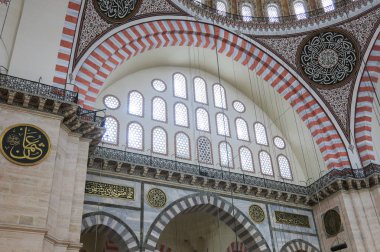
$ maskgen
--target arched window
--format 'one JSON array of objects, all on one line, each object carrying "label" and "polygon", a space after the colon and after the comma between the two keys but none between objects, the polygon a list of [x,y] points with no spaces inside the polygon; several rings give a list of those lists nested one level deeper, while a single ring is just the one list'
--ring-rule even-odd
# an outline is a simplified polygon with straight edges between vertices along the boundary
[{"label": "arched window", "polygon": [[166,131],[162,128],[161,127],[157,127],[152,130],[152,151],[153,153],[164,154],[166,155],[167,153],[167,135]]},{"label": "arched window", "polygon": [[232,149],[229,143],[225,142],[221,142],[219,145],[219,151],[220,161],[220,165],[223,167],[234,168],[233,159]]},{"label": "arched window", "polygon": [[288,160],[284,155],[279,155],[277,159],[280,172],[280,174],[282,178],[292,180],[292,175],[289,161]]},{"label": "arched window", "polygon": [[118,136],[119,126],[118,121],[113,117],[109,116],[107,117],[106,117],[104,126],[106,130],[103,136],[102,141],[106,143],[117,145],[118,143]]},{"label": "arched window", "polygon": [[251,150],[246,147],[242,147],[239,149],[239,153],[241,165],[241,169],[245,171],[248,171],[253,172],[254,170],[254,168]]},{"label": "arched window", "polygon": [[198,160],[200,163],[209,164],[213,164],[212,152],[211,143],[209,139],[205,137],[199,137],[197,141],[197,146]]},{"label": "arched window", "polygon": [[155,97],[152,101],[152,116],[153,120],[161,121],[162,122],[166,122],[167,120],[166,103],[163,99],[159,97]]},{"label": "arched window", "polygon": [[200,77],[196,77],[195,79],[194,77],[194,85],[195,101],[200,103],[207,104],[208,102],[207,96],[206,85],[205,81],[201,78]]},{"label": "arched window", "polygon": [[143,116],[143,105],[144,107],[143,101],[143,97],[140,93],[136,91],[133,91],[129,93],[129,94],[128,113],[132,115]]},{"label": "arched window", "polygon": [[139,123],[133,122],[128,125],[127,134],[127,144],[128,148],[136,149],[139,150],[143,150],[143,128]]},{"label": "arched window", "polygon": [[295,14],[296,15],[298,20],[305,19],[306,19],[306,12],[305,5],[303,1],[294,1],[293,5]]},{"label": "arched window", "polygon": [[241,10],[241,14],[243,17],[243,21],[247,22],[252,21],[252,16],[253,16],[252,12],[253,13],[251,5],[250,5],[246,3],[242,5]]},{"label": "arched window", "polygon": [[189,125],[188,114],[188,110],[186,106],[182,103],[176,103],[175,108],[174,106],[174,111],[175,125],[186,127],[190,126]]},{"label": "arched window", "polygon": [[325,12],[329,12],[334,10],[335,8],[333,0],[321,0],[322,7],[323,7]]},{"label": "arched window", "polygon": [[225,17],[227,10],[227,6],[225,2],[223,1],[217,1],[216,4],[216,8],[218,12],[220,15],[224,15]]},{"label": "arched window", "polygon": [[237,138],[240,140],[250,141],[249,133],[248,129],[248,125],[247,125],[246,121],[241,118],[237,118],[235,122],[237,135]]},{"label": "arched window", "polygon": [[279,9],[277,5],[275,4],[269,4],[267,7],[267,14],[269,18],[269,22],[279,22]]},{"label": "arched window", "polygon": [[198,108],[197,110],[196,108],[196,116],[197,130],[209,132],[210,130],[209,116],[207,111],[206,110],[202,108]]},{"label": "arched window", "polygon": [[173,77],[174,89],[174,96],[181,98],[187,99],[187,88],[186,79],[184,75],[180,73],[176,73]]},{"label": "arched window", "polygon": [[217,132],[220,135],[226,136],[230,136],[230,132],[228,119],[226,115],[222,113],[218,113],[216,116]]},{"label": "arched window", "polygon": [[226,97],[225,93],[225,89],[219,84],[215,84],[213,87],[214,103],[215,107],[220,108],[226,109],[227,107]]},{"label": "arched window", "polygon": [[268,140],[265,127],[264,126],[264,125],[258,122],[254,124],[254,126],[255,136],[257,144],[266,145],[268,145]]},{"label": "arched window", "polygon": [[176,157],[186,159],[190,159],[191,155],[190,154],[190,140],[188,136],[184,133],[180,132],[176,134],[175,139],[175,144]]},{"label": "arched window", "polygon": [[259,160],[261,171],[263,174],[272,176],[274,175],[273,170],[271,158],[268,152],[264,151],[260,151],[259,156]]}]

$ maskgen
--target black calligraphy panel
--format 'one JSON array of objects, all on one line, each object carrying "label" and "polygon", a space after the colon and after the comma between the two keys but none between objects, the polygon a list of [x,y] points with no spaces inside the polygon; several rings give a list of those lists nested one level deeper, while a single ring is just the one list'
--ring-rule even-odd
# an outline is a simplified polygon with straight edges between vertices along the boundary
[{"label": "black calligraphy panel", "polygon": [[291,213],[279,211],[275,211],[275,216],[277,224],[278,223],[289,225],[305,227],[310,228],[309,218],[308,216]]},{"label": "black calligraphy panel", "polygon": [[50,141],[48,137],[45,132],[36,126],[28,124],[18,124],[20,125],[15,125],[8,128],[2,133],[1,138],[1,151],[4,156],[10,161],[17,164],[22,165],[35,165],[43,161],[47,156],[50,150]]},{"label": "black calligraphy panel", "polygon": [[137,10],[141,1],[137,0],[93,0],[94,5],[97,11],[102,17],[110,22],[114,23],[118,23],[126,21]]},{"label": "black calligraphy panel", "polygon": [[340,216],[338,212],[332,209],[326,212],[323,218],[323,222],[325,227],[326,233],[330,235],[330,236],[334,236],[338,234],[341,230],[341,224],[342,224]]}]

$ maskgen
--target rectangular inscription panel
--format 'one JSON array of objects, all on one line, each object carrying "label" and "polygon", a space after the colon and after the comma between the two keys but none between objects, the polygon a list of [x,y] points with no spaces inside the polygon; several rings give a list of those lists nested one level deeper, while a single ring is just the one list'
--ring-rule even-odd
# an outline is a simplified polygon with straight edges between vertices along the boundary
[{"label": "rectangular inscription panel", "polygon": [[85,192],[86,194],[97,195],[102,197],[119,198],[119,199],[134,200],[135,198],[135,192],[133,187],[122,186],[103,183],[91,181],[86,181]]},{"label": "rectangular inscription panel", "polygon": [[308,216],[291,213],[278,211],[275,211],[275,216],[277,224],[278,223],[296,226],[306,227],[310,228],[310,225]]}]

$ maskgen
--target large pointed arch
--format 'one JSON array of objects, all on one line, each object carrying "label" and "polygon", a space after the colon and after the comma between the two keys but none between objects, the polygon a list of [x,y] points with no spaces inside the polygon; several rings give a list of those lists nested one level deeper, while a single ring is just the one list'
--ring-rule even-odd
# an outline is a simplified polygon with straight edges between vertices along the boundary
[{"label": "large pointed arch", "polygon": [[91,108],[96,100],[97,95],[108,76],[123,62],[139,54],[152,49],[173,46],[191,46],[216,50],[221,54],[229,57],[247,67],[267,82],[287,101],[299,115],[309,129],[319,147],[327,168],[338,168],[351,167],[346,148],[335,127],[330,119],[318,102],[287,69],[282,66],[272,57],[259,48],[248,41],[222,28],[209,24],[185,20],[158,20],[134,25],[118,32],[103,41],[83,59],[81,64],[76,69],[76,84],[79,89],[80,104],[86,108]]},{"label": "large pointed arch", "polygon": [[270,248],[262,235],[253,222],[252,222],[238,209],[225,200],[215,195],[212,195],[199,193],[193,195],[187,196],[172,203],[167,207],[156,217],[149,230],[144,244],[146,252],[154,252],[159,238],[165,228],[173,218],[182,213],[199,212],[206,212],[216,217],[222,221],[234,231],[241,240],[248,251],[255,252],[262,251],[269,252]]}]

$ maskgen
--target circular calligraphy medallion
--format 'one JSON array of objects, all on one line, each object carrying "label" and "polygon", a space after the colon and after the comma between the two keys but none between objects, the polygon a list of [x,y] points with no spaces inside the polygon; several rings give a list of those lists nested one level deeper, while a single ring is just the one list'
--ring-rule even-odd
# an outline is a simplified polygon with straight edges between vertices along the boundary
[{"label": "circular calligraphy medallion", "polygon": [[338,234],[340,232],[341,228],[341,219],[339,213],[335,210],[331,209],[326,212],[323,218],[324,225],[325,227],[326,233],[332,236],[334,236]]},{"label": "circular calligraphy medallion", "polygon": [[93,5],[94,3],[95,8],[99,14],[101,16],[108,21],[112,23],[121,23],[127,20],[128,19],[137,11],[140,4],[141,0],[93,0]]},{"label": "circular calligraphy medallion", "polygon": [[147,201],[149,204],[151,206],[155,208],[161,208],[165,206],[167,201],[167,198],[165,192],[160,189],[156,188],[153,188],[149,190],[147,194]]},{"label": "circular calligraphy medallion", "polygon": [[258,223],[260,223],[265,220],[265,215],[263,210],[260,206],[256,205],[251,205],[249,208],[249,214],[252,220]]},{"label": "circular calligraphy medallion", "polygon": [[1,144],[0,149],[5,158],[14,163],[20,165],[28,166],[37,164],[43,161],[47,157],[50,150],[50,142],[49,138],[45,132],[41,129],[36,126],[28,124],[17,124],[5,129],[0,138]]},{"label": "circular calligraphy medallion", "polygon": [[342,33],[335,31],[325,31],[313,36],[306,38],[298,53],[298,63],[303,74],[314,83],[325,85],[331,85],[339,83],[345,80],[355,72],[354,70],[357,68],[358,52],[354,42],[347,36]]}]

